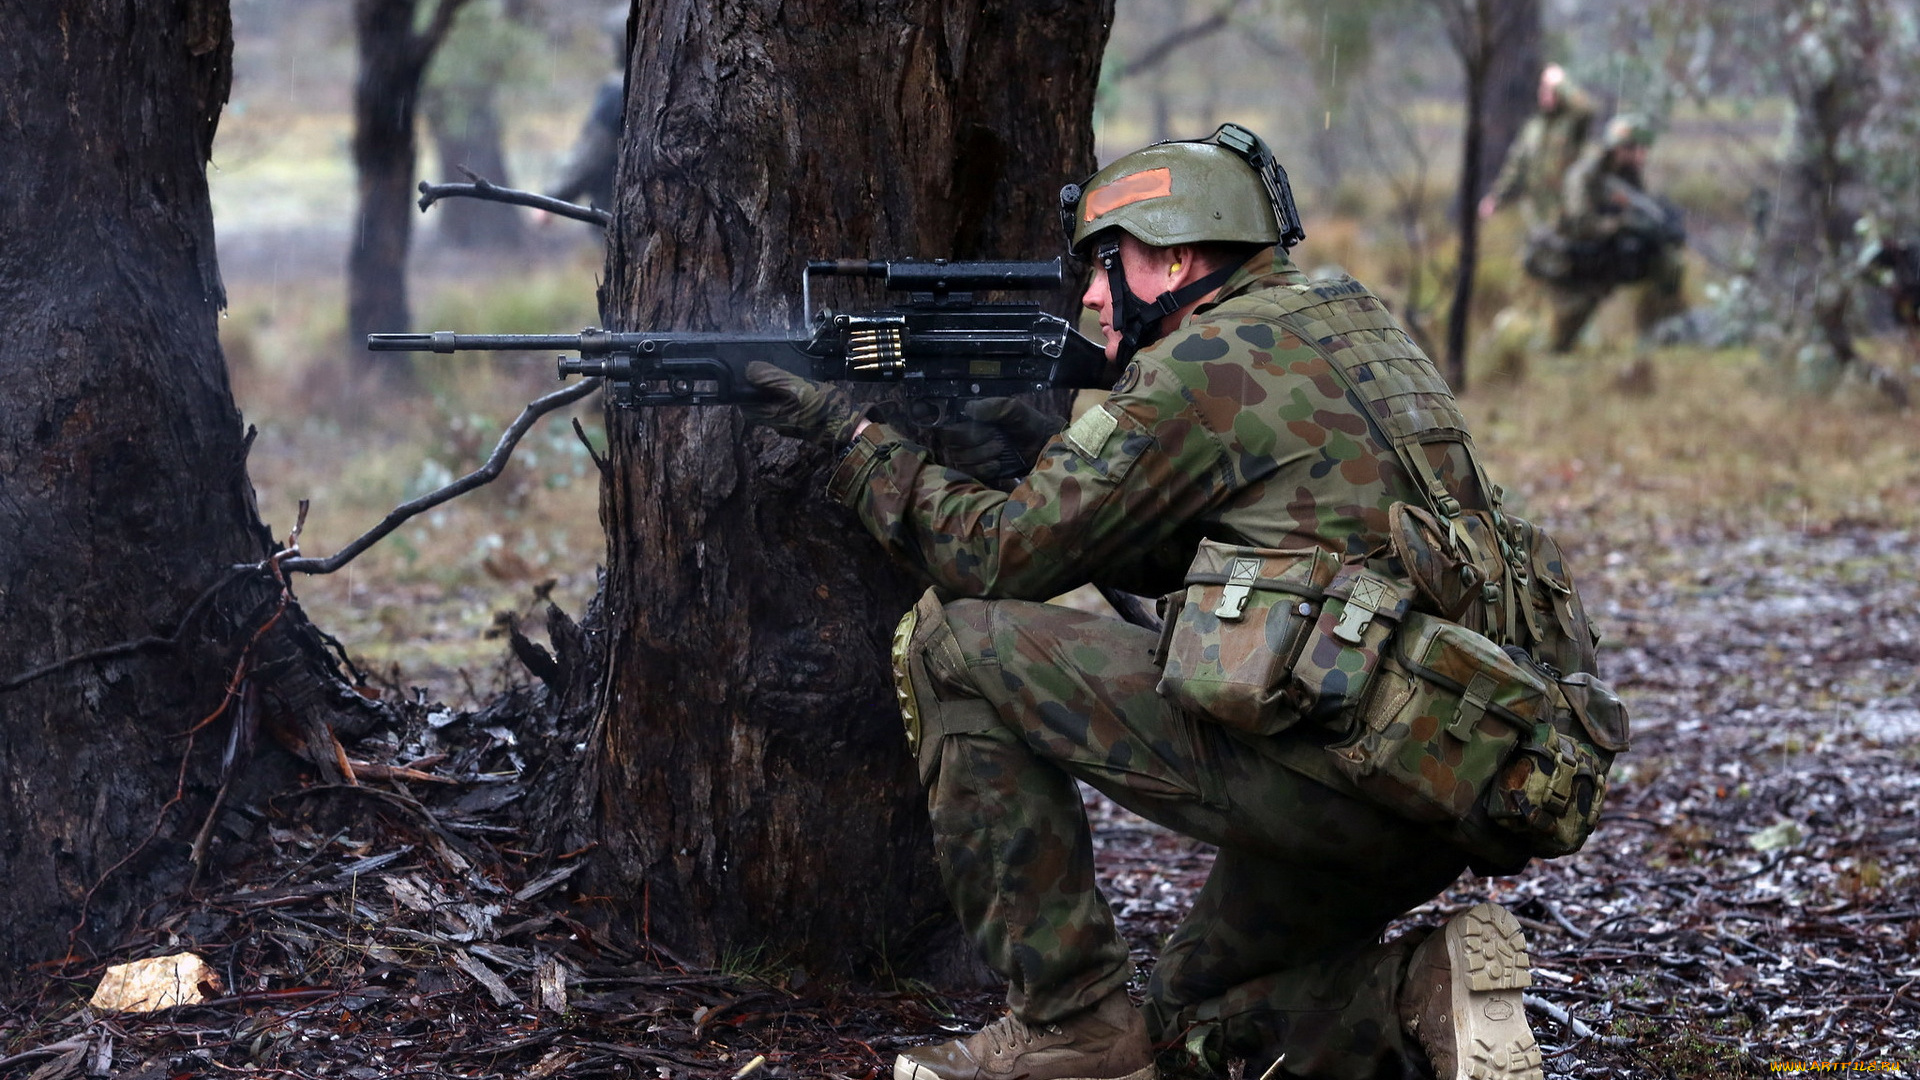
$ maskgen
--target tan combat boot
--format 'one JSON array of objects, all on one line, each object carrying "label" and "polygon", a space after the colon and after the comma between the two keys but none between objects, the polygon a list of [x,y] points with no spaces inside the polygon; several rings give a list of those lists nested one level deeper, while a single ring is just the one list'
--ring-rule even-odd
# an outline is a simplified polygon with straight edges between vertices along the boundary
[{"label": "tan combat boot", "polygon": [[1156,1074],[1144,1020],[1122,990],[1115,991],[1088,1010],[1052,1024],[1031,1026],[1008,1014],[972,1036],[901,1053],[894,1063],[893,1080],[1155,1080]]},{"label": "tan combat boot", "polygon": [[1525,1015],[1521,990],[1531,984],[1530,963],[1522,931],[1511,913],[1496,904],[1481,904],[1452,918],[1413,952],[1398,1008],[1404,1029],[1424,1048],[1438,1080],[1543,1080],[1542,1060]]}]

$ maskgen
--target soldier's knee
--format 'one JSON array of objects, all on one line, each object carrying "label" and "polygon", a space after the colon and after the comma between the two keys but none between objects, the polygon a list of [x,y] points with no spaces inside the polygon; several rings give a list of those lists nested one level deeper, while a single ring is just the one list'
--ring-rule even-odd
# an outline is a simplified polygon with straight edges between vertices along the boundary
[{"label": "soldier's knee", "polygon": [[[937,590],[929,588],[897,625],[894,640],[895,677],[897,681],[911,677],[921,682],[925,690],[941,698],[978,695],[968,671],[969,652],[978,653],[978,646],[970,648],[955,631],[950,612],[964,619],[966,607],[980,605],[980,601],[968,600],[944,601]],[[912,687],[903,684],[900,689],[904,699]]]},{"label": "soldier's knee", "polygon": [[910,750],[919,758],[923,780],[931,773],[940,741],[945,735],[988,730],[998,725],[992,709],[974,678],[975,662],[991,652],[985,630],[988,621],[987,602],[972,600],[943,601],[937,590],[929,589],[897,625],[893,639],[892,665],[896,691]]}]

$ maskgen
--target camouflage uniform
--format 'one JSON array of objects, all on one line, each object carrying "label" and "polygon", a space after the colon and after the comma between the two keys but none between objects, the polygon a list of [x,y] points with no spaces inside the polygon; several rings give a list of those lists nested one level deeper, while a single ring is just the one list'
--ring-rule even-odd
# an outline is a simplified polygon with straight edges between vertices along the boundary
[{"label": "camouflage uniform", "polygon": [[1460,414],[1436,371],[1373,296],[1349,280],[1308,283],[1283,255],[1270,250],[1246,264],[1176,332],[1137,354],[1112,395],[1048,444],[1035,468],[1010,494],[976,484],[883,424],[870,425],[853,442],[829,487],[893,554],[924,570],[937,584],[903,626],[909,728],[926,781],[939,861],[959,918],[1010,986],[1009,1005],[1020,1020],[1039,1025],[1079,1012],[1130,980],[1131,962],[1095,883],[1089,829],[1073,780],[1083,780],[1139,814],[1220,847],[1217,863],[1193,910],[1164,949],[1148,988],[1147,1019],[1158,1042],[1193,1048],[1216,1069],[1231,1055],[1261,1062],[1284,1051],[1288,1073],[1348,1077],[1397,1076],[1423,1059],[1396,1019],[1396,999],[1413,942],[1379,943],[1387,922],[1442,890],[1467,864],[1463,854],[1355,794],[1305,732],[1254,738],[1180,710],[1158,694],[1154,632],[1040,601],[1091,579],[1145,593],[1175,590],[1200,538],[1280,548],[1317,547],[1356,556],[1383,544],[1389,506],[1421,491],[1333,372],[1332,354],[1367,360],[1350,377],[1386,379],[1401,390],[1392,407],[1427,417],[1426,461],[1466,507],[1483,507]]},{"label": "camouflage uniform", "polygon": [[1520,198],[1523,217],[1529,228],[1551,225],[1558,218],[1564,178],[1585,145],[1596,113],[1589,97],[1570,83],[1560,84],[1554,109],[1538,111],[1528,119],[1517,136],[1490,191],[1501,205]]},{"label": "camouflage uniform", "polygon": [[[1570,243],[1609,244],[1622,230],[1635,230],[1652,236],[1664,226],[1665,209],[1647,192],[1639,168],[1619,161],[1608,146],[1594,145],[1581,155],[1567,174],[1557,232]],[[1684,271],[1678,243],[1660,243],[1644,275],[1635,279],[1635,327],[1643,335],[1664,319],[1683,311],[1682,298]],[[1556,352],[1568,352],[1595,311],[1620,282],[1616,277],[1601,280],[1545,281],[1550,307],[1549,347]]]}]

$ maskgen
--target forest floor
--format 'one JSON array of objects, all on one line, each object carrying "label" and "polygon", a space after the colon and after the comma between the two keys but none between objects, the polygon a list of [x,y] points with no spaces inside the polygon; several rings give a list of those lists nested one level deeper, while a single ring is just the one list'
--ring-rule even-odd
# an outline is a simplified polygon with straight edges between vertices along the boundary
[{"label": "forest floor", "polygon": [[[1920,537],[1910,526],[1841,521],[1807,528],[1686,525],[1648,518],[1583,544],[1576,563],[1596,621],[1606,633],[1605,667],[1634,710],[1634,749],[1617,764],[1603,827],[1582,852],[1506,878],[1464,879],[1388,931],[1397,934],[1489,898],[1509,906],[1528,930],[1535,976],[1528,1005],[1550,1077],[1750,1075],[1830,1061],[1920,1075],[1920,582],[1913,570]],[[923,984],[845,987],[780,970],[696,970],[656,947],[620,948],[575,920],[565,897],[570,862],[537,862],[496,810],[521,762],[515,732],[482,713],[442,709],[390,750],[396,763],[439,752],[438,783],[371,784],[350,795],[381,811],[350,830],[316,829],[300,811],[313,793],[288,794],[259,823],[262,856],[155,916],[111,961],[193,950],[219,974],[221,989],[205,1003],[148,1014],[106,1013],[85,1005],[106,963],[45,971],[38,997],[0,1006],[0,1078],[260,1076],[307,1077],[882,1077],[898,1049],[968,1029],[995,1014],[991,995],[949,996]],[[1090,797],[1105,888],[1144,971],[1210,867],[1211,851]]]}]

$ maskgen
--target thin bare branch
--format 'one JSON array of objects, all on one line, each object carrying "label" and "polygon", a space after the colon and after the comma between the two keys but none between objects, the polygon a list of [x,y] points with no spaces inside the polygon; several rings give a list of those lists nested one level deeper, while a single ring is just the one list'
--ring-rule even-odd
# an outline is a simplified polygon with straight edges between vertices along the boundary
[{"label": "thin bare branch", "polygon": [[549,394],[528,404],[503,434],[487,461],[478,469],[434,491],[396,507],[382,521],[329,558],[285,558],[279,563],[286,573],[328,574],[335,572],[412,517],[492,481],[501,473],[520,440],[539,417],[584,398],[600,387],[600,379],[588,379]]},{"label": "thin bare branch", "polygon": [[1167,62],[1179,50],[1226,28],[1245,0],[1223,0],[1217,8],[1199,20],[1178,29],[1145,47],[1133,57],[1120,63],[1110,77],[1117,81],[1133,77],[1152,70]]},{"label": "thin bare branch", "polygon": [[422,194],[418,204],[423,212],[435,202],[447,197],[464,197],[530,207],[560,216],[607,228],[612,220],[610,212],[532,192],[499,186],[463,168],[472,179],[473,183],[448,183],[434,184],[423,181],[417,187]]}]

